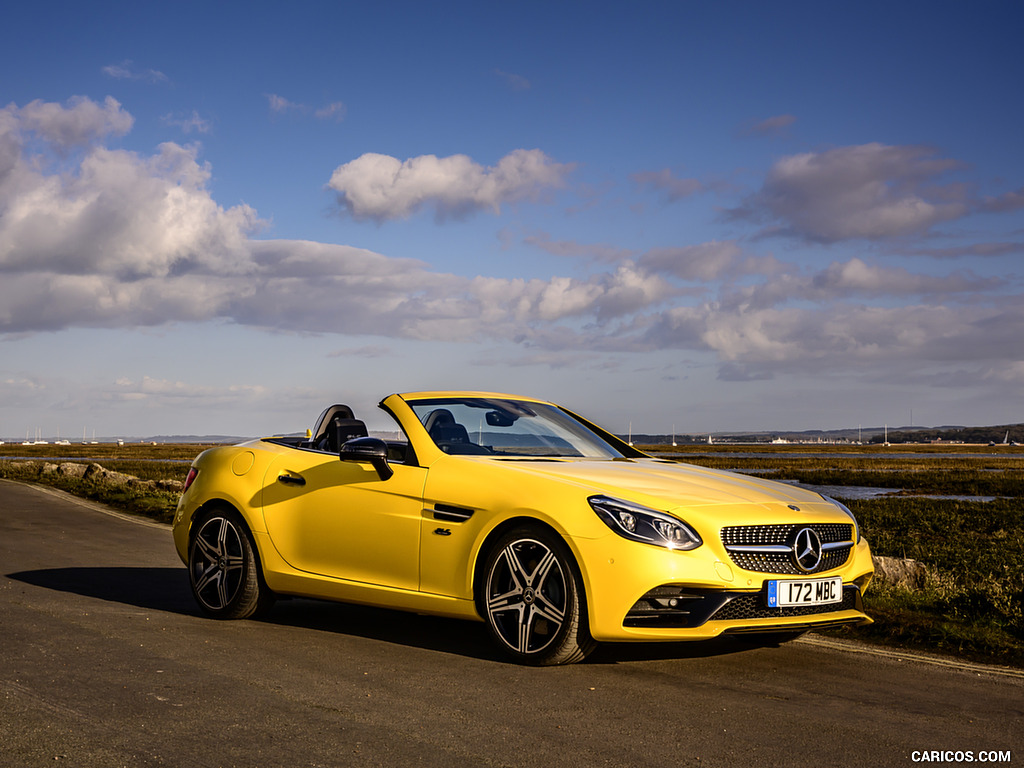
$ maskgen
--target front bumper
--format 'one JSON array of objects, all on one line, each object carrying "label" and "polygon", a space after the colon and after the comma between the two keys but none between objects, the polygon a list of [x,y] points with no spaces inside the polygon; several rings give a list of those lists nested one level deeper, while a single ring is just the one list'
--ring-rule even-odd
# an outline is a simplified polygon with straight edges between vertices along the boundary
[{"label": "front bumper", "polygon": [[766,597],[767,581],[787,576],[742,569],[730,561],[727,553],[712,541],[693,551],[675,551],[629,542],[613,535],[609,538],[572,541],[580,555],[578,562],[587,564],[584,576],[590,632],[596,641],[675,641],[709,639],[720,635],[745,632],[800,631],[808,629],[871,623],[863,608],[862,595],[873,573],[869,545],[863,540],[854,546],[843,566],[813,576],[842,576],[843,601],[830,605],[769,608]]}]

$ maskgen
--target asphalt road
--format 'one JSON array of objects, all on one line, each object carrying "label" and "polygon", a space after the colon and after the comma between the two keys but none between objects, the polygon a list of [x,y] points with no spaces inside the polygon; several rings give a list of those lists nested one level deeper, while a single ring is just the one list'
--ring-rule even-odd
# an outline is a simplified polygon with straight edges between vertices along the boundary
[{"label": "asphalt road", "polygon": [[698,644],[604,646],[582,665],[550,669],[523,668],[506,663],[492,650],[481,624],[301,600],[280,602],[266,621],[216,622],[198,615],[167,527],[118,517],[52,492],[0,480],[0,766],[444,766],[885,766],[916,765],[919,751],[969,751],[977,763],[987,752],[1010,752],[1012,763],[1024,763],[1024,679],[976,669],[951,667],[803,641],[778,648],[749,649],[730,641]]}]

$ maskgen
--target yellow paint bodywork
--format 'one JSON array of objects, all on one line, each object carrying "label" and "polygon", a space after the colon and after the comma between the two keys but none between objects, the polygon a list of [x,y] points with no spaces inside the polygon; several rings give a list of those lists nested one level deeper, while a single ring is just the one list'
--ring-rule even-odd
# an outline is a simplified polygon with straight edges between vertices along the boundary
[{"label": "yellow paint bodywork", "polygon": [[[557,533],[570,548],[582,579],[590,634],[595,640],[681,640],[713,637],[728,629],[780,628],[869,619],[860,610],[838,611],[805,617],[711,621],[692,629],[623,627],[626,612],[649,590],[664,585],[760,593],[765,579],[783,577],[743,570],[731,562],[718,534],[722,526],[785,523],[851,523],[843,510],[809,491],[764,480],[647,457],[610,460],[447,455],[434,444],[407,402],[454,396],[543,402],[517,396],[466,392],[429,392],[389,396],[381,404],[405,432],[416,463],[392,463],[395,475],[383,481],[368,463],[340,462],[337,455],[293,447],[268,439],[208,450],[196,459],[197,479],[181,498],[174,523],[174,541],[180,557],[186,562],[192,520],[212,505],[231,506],[243,517],[254,537],[267,586],[276,592],[479,620],[474,597],[476,570],[496,532],[518,523],[545,525]],[[677,551],[623,539],[598,518],[586,499],[596,494],[617,497],[667,512],[683,520],[701,536],[704,544],[690,551]],[[841,575],[844,584],[868,585],[872,571],[869,544],[861,539],[842,567],[813,577]],[[469,518],[462,522],[440,518],[437,510],[456,509]],[[281,477],[301,478],[305,485],[279,481]]]}]

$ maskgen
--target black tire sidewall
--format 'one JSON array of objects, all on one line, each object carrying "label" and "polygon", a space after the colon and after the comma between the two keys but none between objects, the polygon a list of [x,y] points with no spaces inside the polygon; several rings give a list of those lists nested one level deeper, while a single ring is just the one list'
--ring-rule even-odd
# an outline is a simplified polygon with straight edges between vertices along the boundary
[{"label": "black tire sidewall", "polygon": [[[554,665],[574,662],[582,659],[594,645],[589,639],[582,581],[575,559],[568,547],[558,535],[538,525],[517,527],[503,534],[489,550],[479,588],[479,609],[494,643],[507,655],[520,663],[538,666]],[[551,550],[557,558],[563,577],[565,593],[565,618],[552,640],[542,650],[531,653],[523,653],[509,646],[494,626],[487,607],[488,599],[488,588],[494,568],[503,551],[509,546],[520,541],[536,541]]]},{"label": "black tire sidewall", "polygon": [[[263,593],[268,590],[263,586],[256,547],[248,527],[242,517],[233,510],[218,507],[205,512],[193,523],[189,546],[189,560],[188,564],[190,588],[197,603],[203,612],[208,616],[219,619],[234,619],[247,618],[256,614],[263,602]],[[194,553],[199,532],[213,519],[226,519],[236,529],[240,541],[243,566],[240,586],[226,605],[218,609],[210,607],[200,597],[195,585]]]}]

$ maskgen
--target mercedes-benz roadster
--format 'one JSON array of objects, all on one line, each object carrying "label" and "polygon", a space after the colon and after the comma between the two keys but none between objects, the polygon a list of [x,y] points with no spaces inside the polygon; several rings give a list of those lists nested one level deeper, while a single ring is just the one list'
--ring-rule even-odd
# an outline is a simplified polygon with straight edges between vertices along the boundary
[{"label": "mercedes-benz roadster", "polygon": [[310,597],[484,621],[496,644],[516,661],[540,666],[581,661],[599,641],[674,641],[712,638],[724,633],[748,633],[786,639],[816,628],[868,623],[861,598],[873,575],[870,552],[851,511],[835,500],[797,487],[649,456],[587,420],[552,403],[512,395],[464,392],[424,392],[388,396],[379,406],[395,420],[394,439],[373,438],[347,405],[329,406],[305,437],[271,437],[203,452],[193,463],[175,515],[173,534],[178,554],[187,565],[193,594],[203,612],[215,618],[246,618],[267,610],[278,595]]}]

